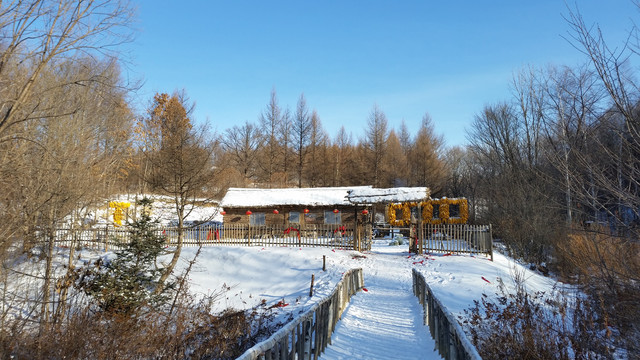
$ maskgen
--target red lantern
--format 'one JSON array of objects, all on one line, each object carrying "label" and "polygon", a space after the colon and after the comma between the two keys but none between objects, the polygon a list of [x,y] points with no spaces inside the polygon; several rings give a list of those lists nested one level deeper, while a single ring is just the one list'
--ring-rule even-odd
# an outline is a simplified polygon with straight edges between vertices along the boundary
[{"label": "red lantern", "polygon": [[302,211],[306,214],[310,213],[309,212],[309,209],[306,208]]},{"label": "red lantern", "polygon": [[338,209],[334,209],[333,212],[334,213],[336,214],[340,212],[339,211]]},{"label": "red lantern", "polygon": [[279,214],[279,211],[276,209],[274,209],[273,212],[275,214]]},{"label": "red lantern", "polygon": [[364,209],[363,211],[362,209],[362,214],[365,215],[366,215],[370,212],[366,209]]},{"label": "red lantern", "polygon": [[253,213],[249,210],[247,210],[246,213],[246,215],[250,215]]},{"label": "red lantern", "polygon": [[226,215],[226,210],[225,212],[224,210],[219,213],[222,215]]}]

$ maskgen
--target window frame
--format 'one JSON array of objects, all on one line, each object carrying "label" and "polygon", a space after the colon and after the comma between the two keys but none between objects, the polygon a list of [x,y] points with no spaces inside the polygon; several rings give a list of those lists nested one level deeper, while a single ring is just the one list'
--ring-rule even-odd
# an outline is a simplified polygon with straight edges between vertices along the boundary
[{"label": "window frame", "polygon": [[[300,224],[301,222],[301,212],[297,211],[290,211],[288,214],[288,222],[294,224]],[[295,213],[296,219],[296,221],[292,220],[292,215],[294,215]]]},{"label": "window frame", "polygon": [[[324,213],[324,218],[323,223],[329,225],[342,225],[341,212],[335,213],[333,211],[329,210],[325,210]],[[331,219],[332,221],[330,222],[327,220]]]},{"label": "window frame", "polygon": [[[253,213],[249,215],[249,225],[254,226],[262,226],[266,225],[266,218],[265,213],[259,212],[257,213]],[[257,221],[257,220],[261,220],[262,221]]]}]

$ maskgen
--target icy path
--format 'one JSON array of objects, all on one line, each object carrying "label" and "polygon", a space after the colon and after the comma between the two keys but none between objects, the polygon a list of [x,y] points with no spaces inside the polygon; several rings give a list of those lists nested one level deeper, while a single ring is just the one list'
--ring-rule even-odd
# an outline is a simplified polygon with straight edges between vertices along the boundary
[{"label": "icy path", "polygon": [[411,266],[401,266],[403,253],[399,253],[396,249],[390,248],[391,252],[376,251],[367,255],[367,258],[358,260],[364,271],[365,287],[368,291],[362,291],[354,296],[342,316],[332,337],[332,343],[320,358],[325,360],[330,359],[442,359],[435,349],[435,344],[422,320],[422,309],[417,299],[412,292]]}]

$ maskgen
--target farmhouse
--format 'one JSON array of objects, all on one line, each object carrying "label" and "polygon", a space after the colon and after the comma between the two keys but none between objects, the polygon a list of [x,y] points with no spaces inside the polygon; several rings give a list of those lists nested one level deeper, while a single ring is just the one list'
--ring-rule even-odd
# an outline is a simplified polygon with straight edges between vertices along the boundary
[{"label": "farmhouse", "polygon": [[429,198],[428,188],[407,188],[377,189],[370,186],[352,187],[298,188],[273,189],[230,188],[221,203],[226,237],[231,233],[248,238],[283,238],[283,243],[287,243],[286,239],[292,236],[297,238],[298,244],[302,246],[306,240],[314,245],[340,246],[357,250],[368,249],[372,241],[373,204],[386,204],[399,201],[422,201]]},{"label": "farmhouse", "polygon": [[291,226],[296,225],[349,225],[368,220],[372,205],[377,204],[387,204],[396,202],[421,201],[429,199],[429,190],[425,187],[378,189],[369,186],[359,186],[355,187],[297,188],[274,189],[230,188],[220,204],[224,209],[223,216],[225,224],[275,225]]}]

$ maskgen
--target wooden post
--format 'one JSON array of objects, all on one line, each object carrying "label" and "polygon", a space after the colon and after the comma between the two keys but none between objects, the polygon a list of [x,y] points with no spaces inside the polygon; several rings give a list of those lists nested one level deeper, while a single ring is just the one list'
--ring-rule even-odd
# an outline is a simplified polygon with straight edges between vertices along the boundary
[{"label": "wooden post", "polygon": [[492,231],[492,226],[493,225],[489,224],[489,250],[492,263],[494,259],[493,252],[493,248]]},{"label": "wooden post", "polygon": [[108,236],[109,238],[108,223],[105,228],[105,237],[104,250],[107,251],[108,251]]},{"label": "wooden post", "polygon": [[312,274],[311,280],[311,284],[310,288],[309,297],[312,297],[313,295],[314,278],[314,274]]},{"label": "wooden post", "polygon": [[354,208],[354,218],[353,239],[353,247],[355,251],[360,251],[359,246],[359,239],[358,218],[358,209],[356,205]]},{"label": "wooden post", "polygon": [[418,203],[417,209],[418,221],[417,220],[418,226],[417,236],[418,246],[418,253],[423,255],[424,251],[423,246],[424,232],[423,225],[422,210],[421,203]]},{"label": "wooden post", "polygon": [[326,271],[326,255],[323,255],[323,271]]}]

